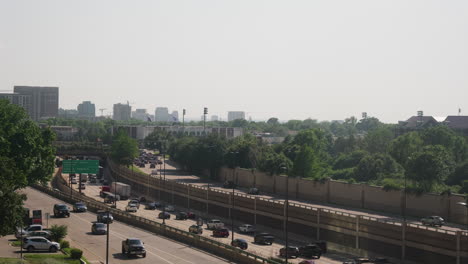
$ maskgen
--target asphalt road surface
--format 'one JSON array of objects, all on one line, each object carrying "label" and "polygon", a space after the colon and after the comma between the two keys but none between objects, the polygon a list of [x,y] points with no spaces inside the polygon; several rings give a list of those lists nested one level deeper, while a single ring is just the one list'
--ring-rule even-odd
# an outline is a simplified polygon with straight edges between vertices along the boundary
[{"label": "asphalt road surface", "polygon": [[[129,260],[133,263],[150,264],[156,263],[181,264],[216,263],[233,263],[218,257],[183,244],[155,235],[155,234],[114,221],[110,226],[109,245],[109,263],[129,263]],[[25,206],[31,209],[41,209],[43,214],[43,224],[49,227],[54,224],[63,224],[68,226],[68,235],[65,240],[70,241],[71,246],[79,248],[84,251],[84,256],[92,263],[105,263],[106,257],[106,235],[91,235],[91,225],[96,219],[96,215],[90,212],[82,213],[71,213],[70,218],[53,218],[53,205],[57,203],[65,203],[61,201],[29,187],[23,191],[28,197]],[[121,242],[129,237],[140,238],[145,244],[147,252],[146,258],[127,258],[121,254]],[[51,217],[48,221],[44,215],[49,212]]]}]

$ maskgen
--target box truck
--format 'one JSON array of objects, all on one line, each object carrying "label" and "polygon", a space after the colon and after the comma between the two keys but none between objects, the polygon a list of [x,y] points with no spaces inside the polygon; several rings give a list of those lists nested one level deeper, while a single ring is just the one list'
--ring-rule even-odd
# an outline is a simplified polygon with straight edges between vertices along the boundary
[{"label": "box truck", "polygon": [[127,184],[119,182],[114,182],[110,184],[110,192],[120,196],[121,201],[122,200],[126,200],[130,197],[131,193],[131,186]]}]

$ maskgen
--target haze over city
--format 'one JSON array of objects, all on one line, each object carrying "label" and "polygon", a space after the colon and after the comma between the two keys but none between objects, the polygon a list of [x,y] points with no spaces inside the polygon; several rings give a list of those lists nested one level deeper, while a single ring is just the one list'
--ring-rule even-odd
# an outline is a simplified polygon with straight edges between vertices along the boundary
[{"label": "haze over city", "polygon": [[468,38],[467,1],[203,1],[144,1],[134,2],[109,0],[103,1],[10,1],[0,0],[0,91],[12,91],[14,85],[55,86],[60,88],[60,108],[74,108],[83,101],[92,101],[99,108],[112,109],[112,104],[129,102],[133,108],[147,108],[150,113],[161,105],[180,112],[185,108],[189,118],[199,119],[203,112],[203,107],[208,107],[211,114],[225,118],[227,111],[244,111],[255,120],[265,120],[273,116],[283,120],[312,118],[322,120],[343,119],[352,115],[359,117],[362,111],[385,122],[404,120],[422,109],[426,115],[442,116],[468,113],[468,50]]}]

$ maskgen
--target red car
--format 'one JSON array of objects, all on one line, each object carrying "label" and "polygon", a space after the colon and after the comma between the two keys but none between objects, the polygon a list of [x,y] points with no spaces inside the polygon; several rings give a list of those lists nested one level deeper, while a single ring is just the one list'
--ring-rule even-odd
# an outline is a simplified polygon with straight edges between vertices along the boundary
[{"label": "red car", "polygon": [[229,237],[229,230],[225,228],[220,228],[222,229],[217,229],[213,230],[213,236],[216,237]]}]

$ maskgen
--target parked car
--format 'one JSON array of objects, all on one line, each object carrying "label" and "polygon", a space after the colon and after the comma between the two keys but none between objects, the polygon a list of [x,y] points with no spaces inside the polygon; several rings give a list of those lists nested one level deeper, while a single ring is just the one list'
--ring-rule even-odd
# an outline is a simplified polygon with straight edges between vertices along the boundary
[{"label": "parked car", "polygon": [[125,209],[127,213],[128,212],[137,212],[138,209],[135,204],[131,204],[127,205]]},{"label": "parked car", "polygon": [[64,204],[55,204],[53,209],[54,217],[70,217],[70,214],[68,206]]},{"label": "parked car", "polygon": [[99,211],[98,210],[97,218],[97,222],[104,223],[108,223],[106,222],[112,223],[113,221],[113,217],[111,213],[106,211],[101,211],[103,210]]},{"label": "parked car", "polygon": [[235,239],[231,242],[231,246],[238,247],[244,250],[248,248],[248,244],[246,240],[242,239],[237,238],[239,239]]},{"label": "parked car", "polygon": [[242,233],[254,233],[255,231],[255,229],[253,225],[247,224],[242,224],[244,225],[239,226],[239,231]]},{"label": "parked car", "polygon": [[33,231],[28,233],[26,237],[26,238],[31,237],[43,237],[47,239],[50,239],[51,236],[50,231],[45,230],[42,230],[38,231]]},{"label": "parked car", "polygon": [[165,206],[165,211],[168,212],[174,212],[175,210],[174,206],[170,205],[166,205],[168,206]]},{"label": "parked car", "polygon": [[87,210],[87,205],[86,207],[85,203],[81,202],[76,202],[73,206],[73,211],[76,212],[86,212]]},{"label": "parked car", "polygon": [[436,226],[440,226],[440,227],[445,224],[444,219],[442,217],[438,216],[427,216],[429,217],[422,218],[421,221],[423,225]]},{"label": "parked car", "polygon": [[225,228],[219,228],[221,229],[217,229],[213,230],[213,234],[211,234],[215,237],[229,237],[229,230]]},{"label": "parked car", "polygon": [[224,227],[224,222],[223,224],[220,220],[216,219],[212,219],[207,222],[207,229],[219,229]]},{"label": "parked car", "polygon": [[23,249],[25,249],[29,252],[31,252],[39,250],[44,250],[52,252],[55,252],[60,249],[60,244],[56,242],[52,242],[47,239],[43,237],[29,237],[24,240]]},{"label": "parked car", "polygon": [[107,225],[103,223],[93,223],[91,230],[92,234],[106,234],[107,232]]},{"label": "parked car", "polygon": [[286,247],[281,248],[280,251],[280,256],[285,258],[287,253],[288,258],[297,258],[299,255],[299,248],[297,247],[292,246],[288,246],[286,251]]},{"label": "parked car", "polygon": [[184,220],[188,219],[187,213],[183,212],[178,212],[176,215],[175,219],[178,220]]},{"label": "parked car", "polygon": [[32,232],[43,231],[49,231],[49,229],[44,228],[42,225],[38,224],[34,224],[22,229],[21,227],[17,228],[15,235],[16,238],[19,239],[22,237],[29,236]]},{"label": "parked car", "polygon": [[235,188],[238,186],[232,181],[225,181],[223,184],[223,188],[228,188],[233,189],[231,188]]},{"label": "parked car", "polygon": [[160,212],[158,216],[159,219],[170,219],[170,214],[167,212]]},{"label": "parked car", "polygon": [[141,255],[144,259],[146,256],[146,251],[144,245],[144,244],[140,239],[134,238],[129,238],[123,241],[122,242],[122,254],[126,254],[128,256],[133,255],[138,256],[136,255]]},{"label": "parked car", "polygon": [[248,192],[248,194],[254,195],[258,195],[259,194],[259,190],[256,188],[250,188]]},{"label": "parked car", "polygon": [[268,233],[259,233],[254,236],[254,243],[261,244],[263,244],[272,245],[272,244],[274,241],[274,236]]},{"label": "parked car", "polygon": [[203,228],[201,226],[195,225],[191,225],[189,228],[189,232],[197,234],[202,234],[203,232]]}]

